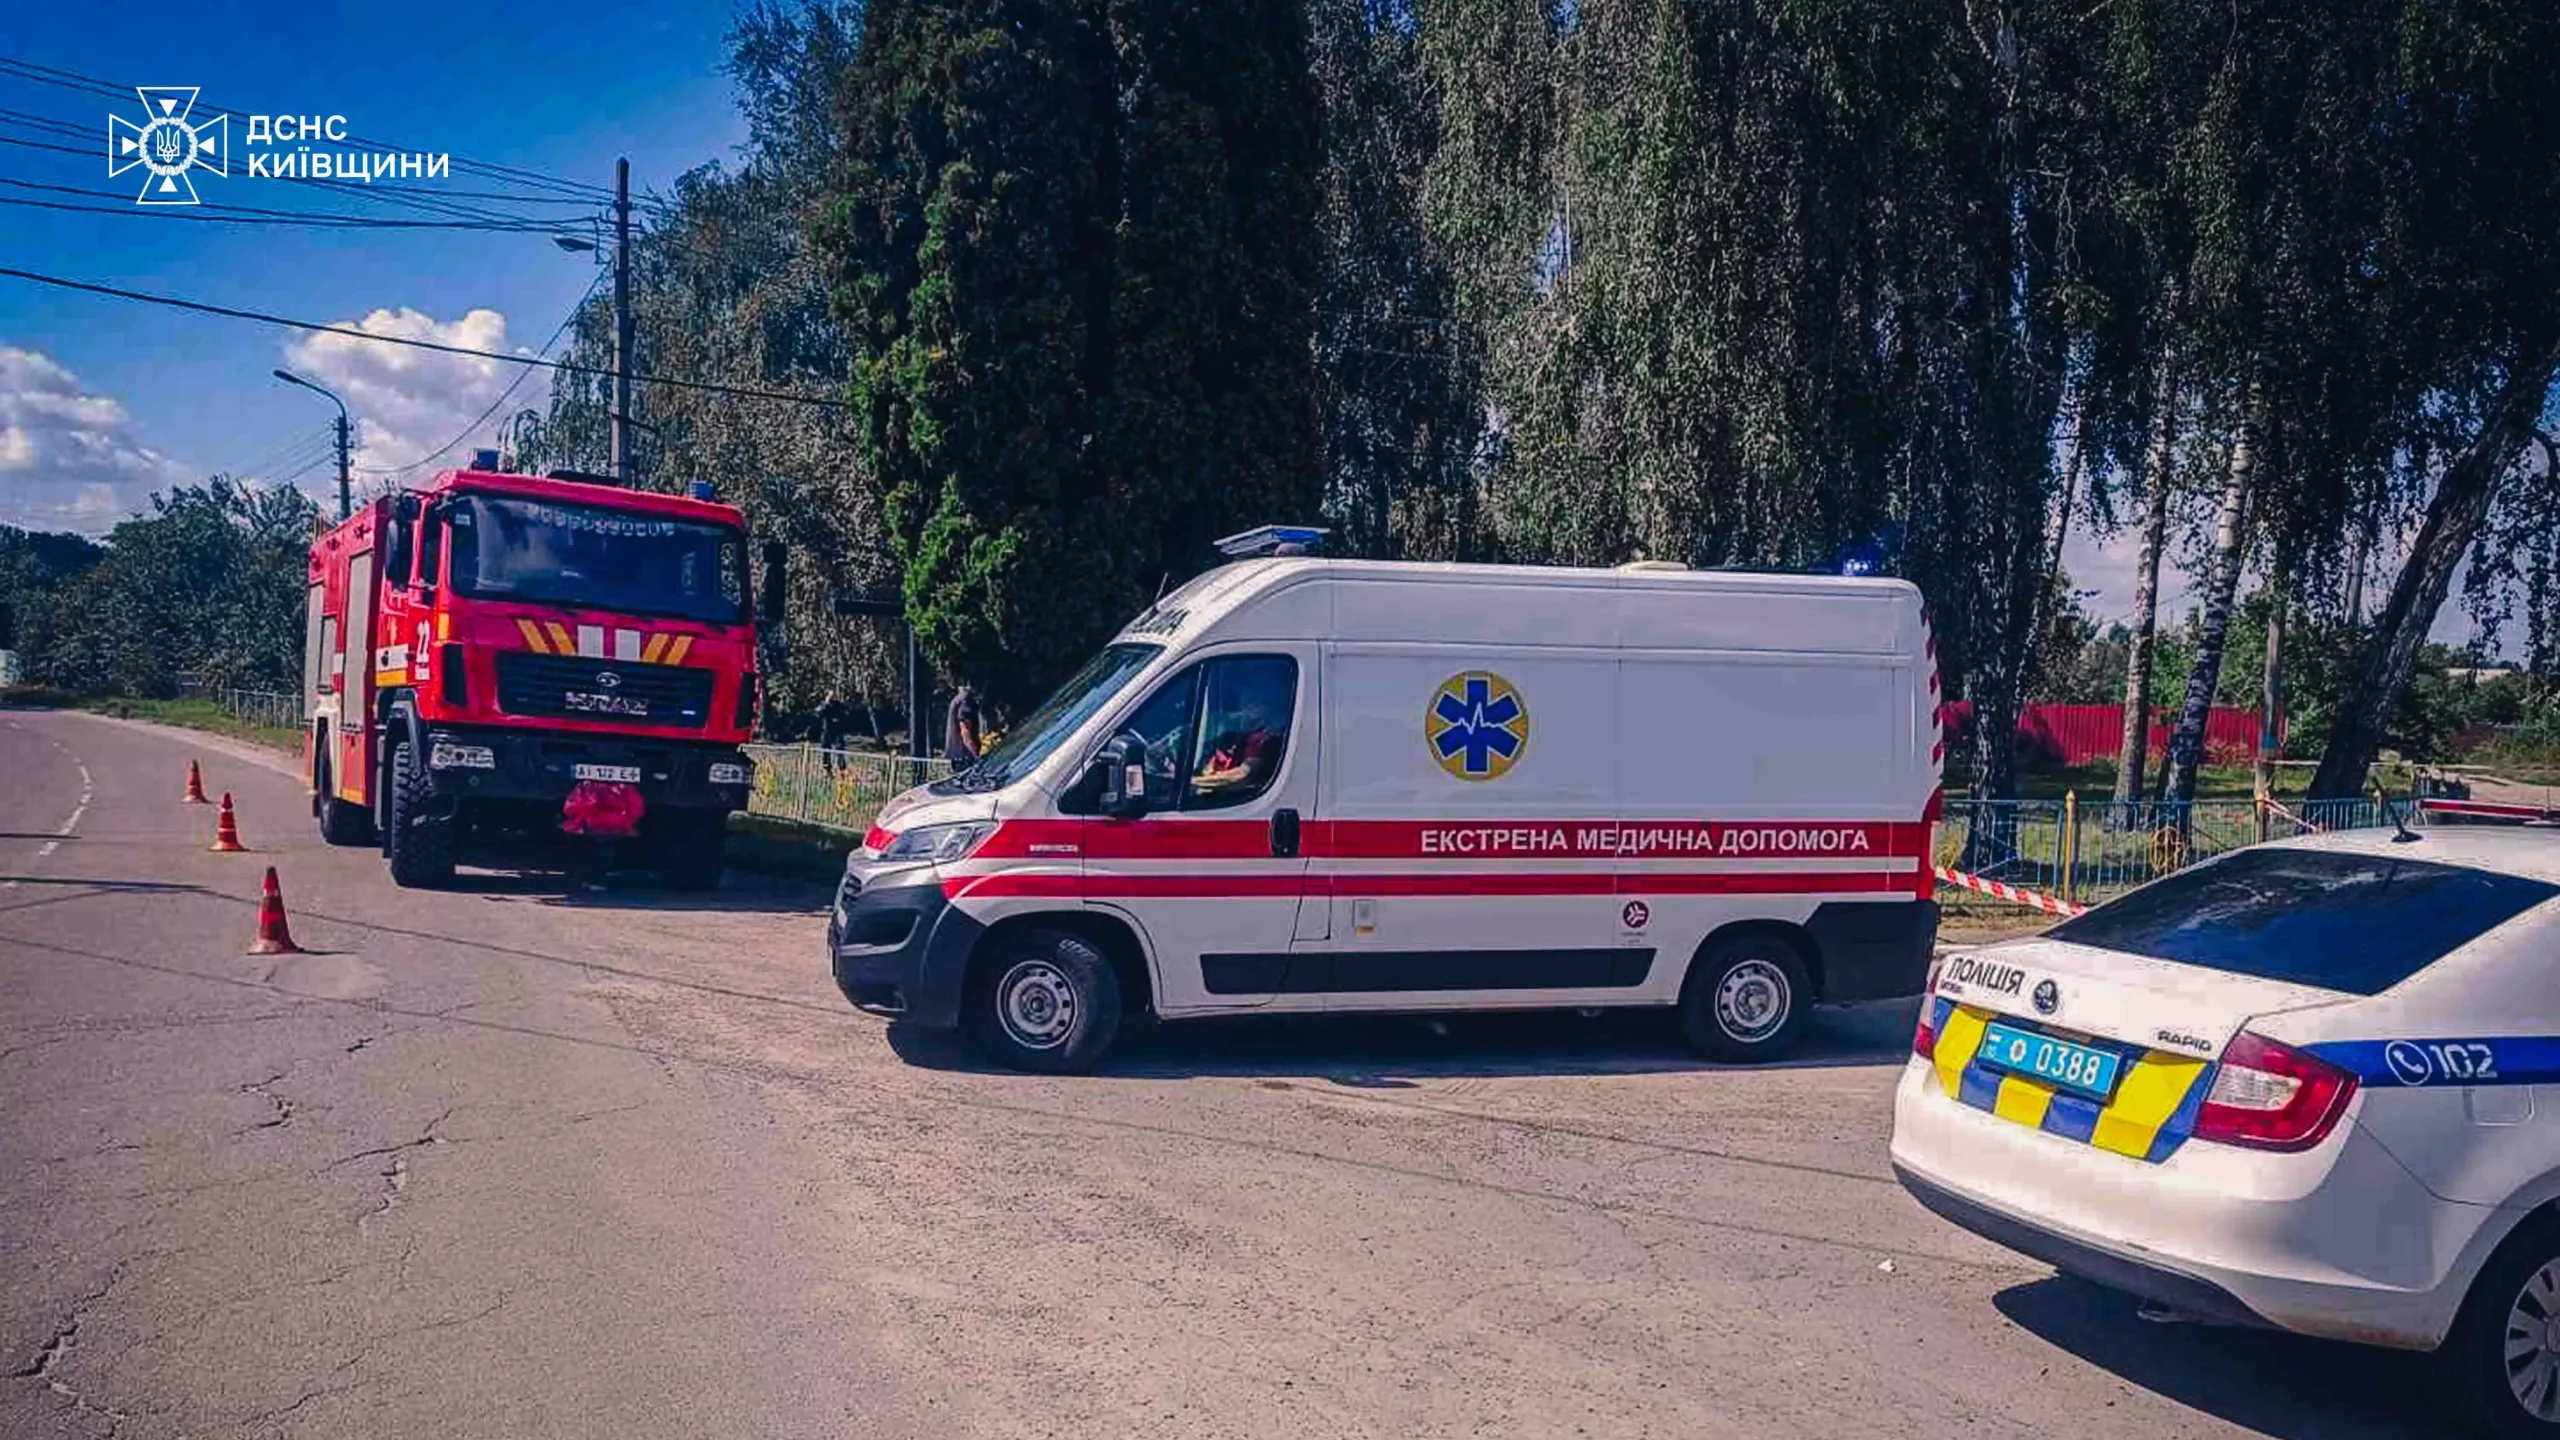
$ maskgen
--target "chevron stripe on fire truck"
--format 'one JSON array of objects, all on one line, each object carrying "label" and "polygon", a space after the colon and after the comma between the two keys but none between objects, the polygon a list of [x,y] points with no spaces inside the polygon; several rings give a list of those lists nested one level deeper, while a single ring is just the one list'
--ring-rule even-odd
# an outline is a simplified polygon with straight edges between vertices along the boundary
[{"label": "chevron stripe on fire truck", "polygon": [[647,633],[634,628],[581,625],[572,630],[559,622],[519,617],[514,621],[527,646],[537,654],[572,656],[652,664],[682,664],[694,637],[688,634]]}]

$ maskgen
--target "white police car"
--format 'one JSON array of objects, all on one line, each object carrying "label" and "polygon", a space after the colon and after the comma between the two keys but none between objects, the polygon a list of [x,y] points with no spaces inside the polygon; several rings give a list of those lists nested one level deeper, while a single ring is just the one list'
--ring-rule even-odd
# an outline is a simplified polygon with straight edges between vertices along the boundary
[{"label": "white police car", "polygon": [[1904,1187],[1941,1216],[2003,1245],[2179,1312],[2439,1354],[2447,1381],[2493,1435],[2560,1436],[2560,833],[2438,828],[2408,839],[2372,830],[2255,847],[2176,874],[2030,939],[1952,954],[1938,965],[1897,1097],[1891,1160]]}]

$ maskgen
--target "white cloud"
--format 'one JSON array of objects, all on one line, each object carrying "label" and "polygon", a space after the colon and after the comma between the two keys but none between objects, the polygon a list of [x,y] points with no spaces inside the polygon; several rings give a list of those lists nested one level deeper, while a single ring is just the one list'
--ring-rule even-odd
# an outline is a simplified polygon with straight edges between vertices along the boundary
[{"label": "white cloud", "polygon": [[146,504],[149,492],[194,478],[183,466],[139,441],[132,417],[115,398],[88,391],[74,374],[44,353],[0,343],[0,524],[97,534]]},{"label": "white cloud", "polygon": [[[506,361],[366,341],[342,334],[315,333],[286,346],[286,367],[338,393],[357,425],[356,467],[373,470],[417,466],[403,477],[412,481],[467,459],[470,449],[496,446],[495,434],[513,411],[547,406],[547,376],[529,376],[484,424],[476,421],[526,368]],[[508,347],[506,317],[495,309],[473,309],[449,323],[405,307],[396,310],[376,309],[360,319],[334,322],[342,328],[494,352],[531,354],[522,347]],[[428,465],[417,462],[459,436],[464,438]],[[358,474],[360,490],[373,477]]]}]

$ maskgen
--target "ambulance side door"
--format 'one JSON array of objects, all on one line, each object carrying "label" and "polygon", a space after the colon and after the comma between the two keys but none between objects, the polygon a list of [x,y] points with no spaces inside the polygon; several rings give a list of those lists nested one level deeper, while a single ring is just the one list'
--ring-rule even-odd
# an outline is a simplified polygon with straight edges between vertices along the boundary
[{"label": "ambulance side door", "polygon": [[1138,820],[1093,817],[1084,824],[1084,885],[1087,904],[1122,914],[1142,933],[1154,958],[1158,1010],[1166,1014],[1260,1007],[1283,993],[1301,910],[1317,772],[1317,657],[1311,643],[1255,642],[1210,650],[1165,678],[1111,731],[1115,735],[1135,732],[1145,741],[1150,809]]},{"label": "ambulance side door", "polygon": [[1326,850],[1310,887],[1330,891],[1330,939],[1304,943],[1324,955],[1292,969],[1292,984],[1324,989],[1330,1010],[1403,1010],[1624,1003],[1644,981],[1651,952],[1621,942],[1614,870],[1621,757],[1615,742],[1617,658],[1611,649],[1345,641],[1332,646],[1327,665]]}]

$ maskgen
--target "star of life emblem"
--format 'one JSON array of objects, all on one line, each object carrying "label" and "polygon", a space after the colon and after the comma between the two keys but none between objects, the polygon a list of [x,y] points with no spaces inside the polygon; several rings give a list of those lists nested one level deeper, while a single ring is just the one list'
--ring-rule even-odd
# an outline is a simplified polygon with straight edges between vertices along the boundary
[{"label": "star of life emblem", "polygon": [[201,203],[189,172],[198,168],[227,177],[227,114],[196,125],[189,120],[200,87],[136,87],[147,116],[141,125],[111,113],[108,136],[110,178],[139,167],[147,170],[136,203],[142,205],[192,205]]}]

